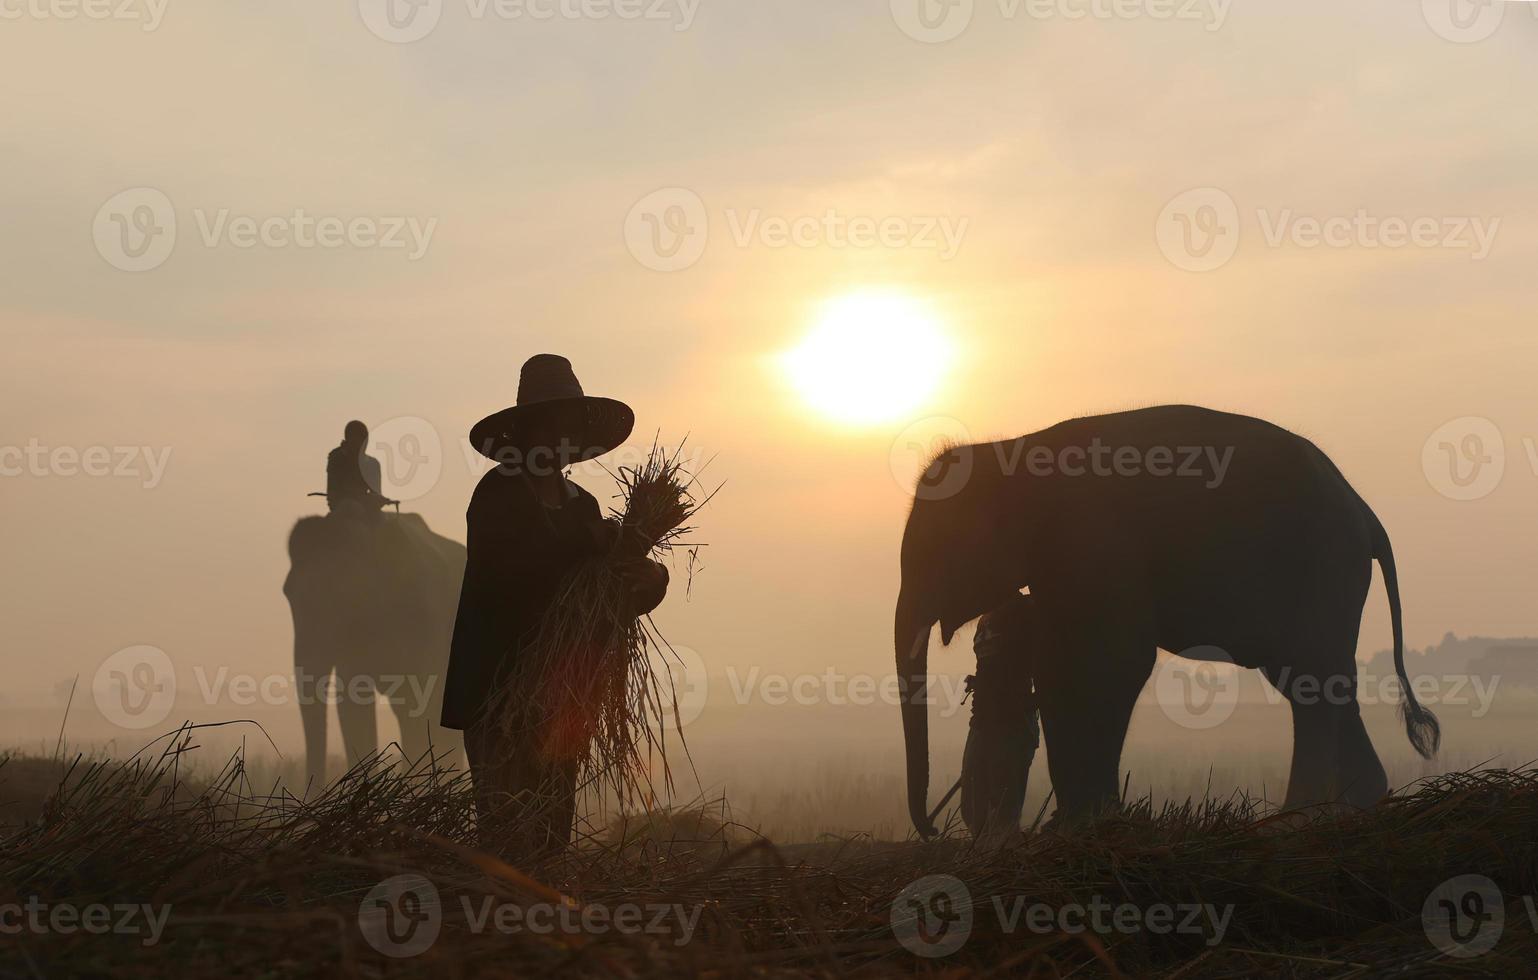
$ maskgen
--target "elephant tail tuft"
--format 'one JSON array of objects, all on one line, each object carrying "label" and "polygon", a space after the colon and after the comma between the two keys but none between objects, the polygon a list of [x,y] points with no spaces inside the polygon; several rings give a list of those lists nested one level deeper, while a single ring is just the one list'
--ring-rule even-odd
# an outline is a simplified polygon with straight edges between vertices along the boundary
[{"label": "elephant tail tuft", "polygon": [[1403,697],[1400,709],[1411,745],[1421,757],[1429,759],[1438,751],[1441,736],[1440,725],[1434,714],[1416,700],[1404,663],[1404,645],[1401,603],[1396,568],[1391,546],[1385,529],[1369,509],[1368,514],[1374,537],[1374,557],[1380,562],[1390,607],[1395,670],[1401,682]]}]

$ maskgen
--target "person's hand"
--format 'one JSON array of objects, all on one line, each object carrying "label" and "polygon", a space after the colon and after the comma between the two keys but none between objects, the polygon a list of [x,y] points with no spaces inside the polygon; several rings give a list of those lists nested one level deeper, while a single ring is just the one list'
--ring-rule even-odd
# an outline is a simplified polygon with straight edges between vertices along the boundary
[{"label": "person's hand", "polygon": [[654,561],[643,559],[626,565],[624,572],[628,584],[632,612],[638,617],[648,614],[659,605],[665,596],[669,582],[669,576],[666,566]]},{"label": "person's hand", "polygon": [[618,522],[609,518],[604,518],[586,525],[599,554],[608,554],[615,549],[619,541],[622,529]]}]

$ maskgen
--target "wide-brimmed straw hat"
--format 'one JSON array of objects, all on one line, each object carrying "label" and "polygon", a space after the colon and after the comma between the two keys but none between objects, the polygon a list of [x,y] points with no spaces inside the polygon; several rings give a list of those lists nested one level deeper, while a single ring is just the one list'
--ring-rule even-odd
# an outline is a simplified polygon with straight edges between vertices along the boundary
[{"label": "wide-brimmed straw hat", "polygon": [[634,425],[634,413],[630,407],[614,399],[586,395],[566,357],[552,354],[539,354],[530,358],[521,369],[516,405],[481,419],[471,430],[470,441],[477,451],[495,460],[504,461],[509,450],[520,452],[529,449],[525,437],[531,421],[566,406],[578,406],[582,411],[575,413],[578,431],[556,433],[578,453],[572,461],[589,460],[617,448],[630,434]]}]

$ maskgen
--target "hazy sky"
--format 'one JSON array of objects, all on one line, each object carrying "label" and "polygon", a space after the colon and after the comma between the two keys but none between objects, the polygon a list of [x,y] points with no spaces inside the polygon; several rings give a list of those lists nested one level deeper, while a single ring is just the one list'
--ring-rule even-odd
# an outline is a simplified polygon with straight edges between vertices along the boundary
[{"label": "hazy sky", "polygon": [[[707,558],[687,604],[679,589],[658,616],[667,633],[716,668],[886,671],[897,550],[906,503],[900,433],[916,418],[950,416],[979,438],[1021,434],[1073,415],[1178,400],[1262,416],[1309,436],[1333,457],[1390,529],[1400,568],[1410,643],[1421,646],[1447,633],[1538,633],[1538,479],[1523,441],[1537,436],[1538,140],[1528,96],[1538,85],[1534,4],[1499,6],[1504,21],[1453,28],[1447,4],[1389,0],[1244,4],[997,0],[932,5],[933,41],[909,0],[645,1],[662,19],[530,18],[557,5],[446,0],[435,29],[411,44],[379,37],[378,3],[129,4],[141,20],[62,18],[70,0],[0,0],[0,75],[8,94],[0,141],[4,447],[148,447],[166,466],[157,483],[141,460],[130,477],[66,475],[67,464],[0,478],[4,654],[23,691],[45,691],[127,645],[154,644],[180,663],[283,672],[289,663],[284,543],[347,420],[423,419],[443,439],[436,482],[409,506],[457,538],[474,478],[458,443],[476,419],[513,401],[519,364],[541,350],[569,355],[587,389],[634,405],[640,438],[691,439],[725,487],[700,520]],[[869,288],[907,296],[939,321],[956,357],[932,395],[897,418],[852,427],[812,411],[776,366],[826,300]],[[1478,500],[1452,500],[1428,480],[1422,447],[1445,422],[1488,418],[1504,441],[1505,477]],[[239,241],[243,217],[290,235],[296,209],[311,219],[366,219],[407,247],[369,248],[367,224],[342,248]],[[103,210],[120,191],[158,190],[176,217],[174,248],[155,269],[128,273],[148,197]],[[902,241],[860,248],[821,230],[828,215],[885,219]],[[1225,253],[1180,254],[1181,230],[1206,235],[1215,216],[1238,241],[1231,259],[1207,272],[1181,268]],[[667,233],[681,214],[695,234],[671,260],[647,251],[645,200],[670,187],[652,216]],[[1371,247],[1382,219],[1427,220],[1423,246]],[[1363,651],[1388,645],[1387,611],[1376,586],[1364,620]],[[820,225],[802,244],[776,244],[772,220]],[[1335,219],[1336,242],[1309,247],[1309,219]],[[971,655],[958,648],[934,667],[967,673]],[[839,368],[855,379],[872,363],[855,356]]]}]

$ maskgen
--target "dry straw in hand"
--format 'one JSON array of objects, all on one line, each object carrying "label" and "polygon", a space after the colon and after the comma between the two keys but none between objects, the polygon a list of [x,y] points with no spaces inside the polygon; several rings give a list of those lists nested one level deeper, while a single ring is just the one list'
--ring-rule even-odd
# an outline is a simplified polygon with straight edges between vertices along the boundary
[{"label": "dry straw in hand", "polygon": [[625,796],[650,795],[652,776],[649,759],[659,758],[664,782],[668,782],[664,720],[677,712],[672,670],[666,661],[678,659],[648,618],[638,618],[631,598],[629,573],[642,561],[667,559],[693,529],[687,524],[708,499],[698,500],[690,490],[696,479],[683,465],[682,448],[669,452],[654,444],[645,461],[635,467],[621,467],[617,474],[623,504],[612,517],[621,527],[610,553],[579,566],[562,584],[531,642],[524,646],[504,688],[495,697],[492,709],[505,731],[526,745],[530,736],[546,761],[578,764],[580,782],[601,779]]}]

